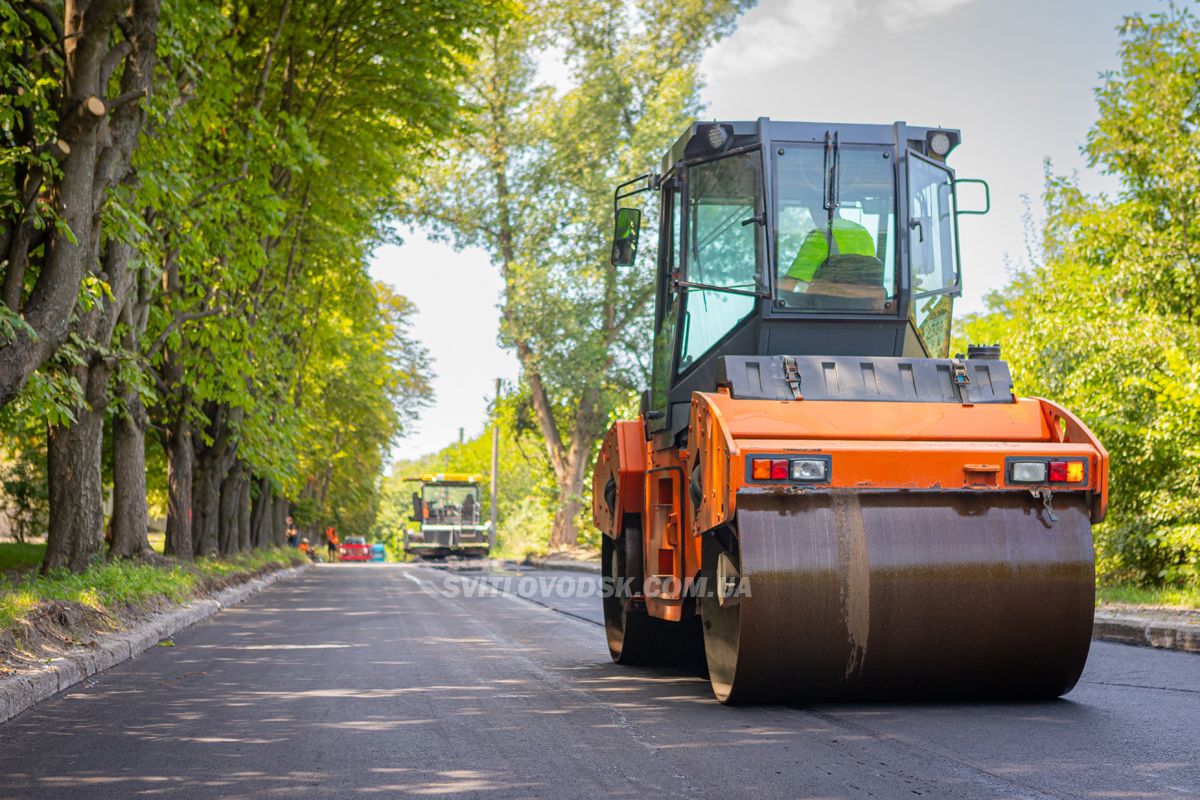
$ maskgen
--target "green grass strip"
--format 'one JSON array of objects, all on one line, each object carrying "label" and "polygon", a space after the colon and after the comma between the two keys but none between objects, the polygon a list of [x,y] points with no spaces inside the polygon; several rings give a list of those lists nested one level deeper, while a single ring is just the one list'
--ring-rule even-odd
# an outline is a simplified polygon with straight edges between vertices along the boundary
[{"label": "green grass strip", "polygon": [[[11,629],[43,601],[66,601],[79,603],[105,613],[113,613],[125,605],[138,606],[156,598],[178,603],[186,600],[198,593],[202,578],[223,578],[252,573],[269,566],[290,566],[296,551],[289,549],[253,550],[224,559],[199,559],[191,565],[175,562],[165,566],[133,561],[98,562],[83,573],[77,574],[62,570],[39,576],[35,570],[0,579],[0,629]],[[0,563],[29,568],[40,563],[44,545],[0,544]]]}]

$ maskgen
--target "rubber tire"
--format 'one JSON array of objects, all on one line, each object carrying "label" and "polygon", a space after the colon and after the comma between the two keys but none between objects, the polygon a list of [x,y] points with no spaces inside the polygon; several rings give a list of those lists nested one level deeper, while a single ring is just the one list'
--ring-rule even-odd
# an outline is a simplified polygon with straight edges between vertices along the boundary
[{"label": "rubber tire", "polygon": [[[669,644],[674,624],[650,617],[642,605],[633,601],[629,594],[640,594],[642,577],[642,529],[636,521],[627,521],[621,538],[616,540],[604,535],[602,543],[602,597],[607,642],[612,661],[625,665],[641,665],[659,662],[669,655]],[[624,585],[630,589],[623,598],[618,591]]]}]

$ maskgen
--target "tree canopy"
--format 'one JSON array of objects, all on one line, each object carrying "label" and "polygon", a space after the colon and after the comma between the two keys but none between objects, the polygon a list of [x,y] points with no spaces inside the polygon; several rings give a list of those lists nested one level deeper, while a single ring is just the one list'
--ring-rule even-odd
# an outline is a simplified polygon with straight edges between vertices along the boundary
[{"label": "tree canopy", "polygon": [[1121,68],[1105,75],[1096,93],[1098,116],[1083,149],[1090,165],[1120,180],[1118,197],[1086,196],[1072,177],[1056,175],[1048,164],[1044,196],[1045,222],[1029,263],[1017,272],[1009,285],[988,299],[989,312],[965,320],[963,336],[977,342],[1002,341],[1021,393],[1051,397],[1080,415],[1094,430],[1112,455],[1110,515],[1097,537],[1101,574],[1108,580],[1171,581],[1200,578],[1200,385],[1193,367],[1200,340],[1200,244],[1193,230],[1200,206],[1193,186],[1200,177],[1200,112],[1195,90],[1200,83],[1200,22],[1188,8],[1174,5],[1162,13],[1127,17],[1121,27]]},{"label": "tree canopy", "polygon": [[[82,569],[108,546],[115,557],[146,554],[147,445],[164,448],[167,475],[150,475],[168,494],[167,553],[183,558],[280,542],[287,513],[306,526],[333,524],[365,529],[374,521],[381,469],[392,442],[429,398],[428,361],[410,329],[414,309],[402,295],[371,280],[366,265],[374,245],[392,239],[390,222],[403,200],[397,188],[414,178],[440,141],[457,132],[466,110],[456,90],[483,36],[514,13],[508,3],[431,0],[397,4],[372,1],[51,0],[44,3],[0,2],[4,90],[0,97],[0,267],[3,271],[0,326],[0,397],[8,429],[22,434],[21,454],[48,449],[49,510],[46,566]],[[30,418],[48,423],[49,435],[39,435]],[[106,527],[105,495],[113,504]]]},{"label": "tree canopy", "polygon": [[[614,267],[609,261],[613,186],[650,169],[699,110],[699,62],[709,44],[732,29],[737,13],[750,3],[732,0],[679,3],[668,0],[575,0],[526,3],[524,14],[480,39],[478,56],[461,85],[463,94],[475,111],[472,127],[456,138],[415,189],[408,216],[459,245],[485,248],[504,278],[501,340],[515,351],[522,368],[522,394],[536,420],[559,497],[551,540],[560,546],[575,542],[595,444],[612,420],[612,412],[647,382],[648,309],[654,278],[643,268]],[[560,89],[539,78],[537,64],[550,53],[561,53],[569,74],[569,85]]]}]

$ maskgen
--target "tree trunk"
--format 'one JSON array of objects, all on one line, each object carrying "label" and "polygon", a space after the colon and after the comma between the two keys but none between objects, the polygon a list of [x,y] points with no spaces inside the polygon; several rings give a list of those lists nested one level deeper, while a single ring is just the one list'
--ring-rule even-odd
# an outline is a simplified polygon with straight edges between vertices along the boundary
[{"label": "tree trunk", "polygon": [[275,547],[283,547],[286,543],[286,532],[287,524],[286,519],[290,511],[288,501],[282,497],[276,497],[273,504],[274,510],[272,524],[272,542]]},{"label": "tree trunk", "polygon": [[223,556],[231,555],[236,552],[236,510],[235,499],[236,491],[234,487],[235,482],[231,476],[227,476],[220,484],[219,492],[217,526],[218,536],[218,552]]},{"label": "tree trunk", "polygon": [[219,552],[223,555],[231,555],[239,552],[240,538],[238,528],[240,515],[241,481],[241,464],[237,461],[220,485],[218,529]]},{"label": "tree trunk", "polygon": [[224,483],[236,461],[238,437],[236,432],[243,413],[240,409],[231,409],[227,406],[210,403],[205,409],[209,422],[205,437],[211,444],[199,439],[194,440],[196,475],[193,491],[193,505],[195,510],[194,535],[194,553],[207,556],[223,552],[222,541],[223,508],[221,496]]},{"label": "tree trunk", "polygon": [[165,554],[190,562],[193,557],[192,523],[193,457],[192,432],[190,423],[181,414],[167,436],[168,486],[168,513],[166,529]]},{"label": "tree trunk", "polygon": [[584,487],[588,460],[586,451],[577,452],[572,448],[571,456],[568,460],[566,479],[558,484],[559,497],[551,534],[551,546],[556,547],[567,547],[577,544],[579,535],[577,522],[583,505],[582,491]]},{"label": "tree trunk", "polygon": [[80,430],[70,433],[52,431],[50,439],[52,472],[59,470],[51,479],[59,486],[59,497],[52,498],[49,528],[55,547],[47,551],[47,569],[56,565],[63,551],[82,554],[70,557],[71,569],[85,569],[103,540],[103,521],[101,475],[103,422],[108,403],[109,384],[112,371],[104,352],[111,342],[120,311],[134,282],[129,263],[135,252],[131,246],[114,240],[110,243],[105,256],[103,272],[111,277],[111,297],[99,300],[87,313],[77,317],[72,327],[72,334],[89,348],[82,354],[86,362],[69,368],[69,373],[84,390],[84,404],[75,410],[76,422],[70,426]]},{"label": "tree trunk", "polygon": [[101,552],[103,537],[102,489],[100,468],[103,420],[102,414],[88,410],[78,411],[77,422],[69,427],[52,427],[48,439],[49,507],[50,511],[49,528],[43,571],[64,567],[76,572],[85,570]]},{"label": "tree trunk", "polygon": [[193,554],[199,557],[214,556],[219,552],[218,536],[219,532],[219,523],[220,481],[214,468],[197,462],[193,486]]},{"label": "tree trunk", "polygon": [[258,482],[258,493],[253,499],[251,515],[251,531],[252,547],[256,549],[269,547],[273,546],[272,530],[273,518],[273,496],[269,479],[261,478]]},{"label": "tree trunk", "polygon": [[66,567],[75,572],[84,571],[101,552],[104,537],[103,522],[102,454],[103,426],[109,369],[99,362],[90,366],[77,367],[74,371],[85,391],[85,404],[76,410],[76,421],[69,426],[50,427],[48,438],[49,528],[43,570]]},{"label": "tree trunk", "polygon": [[528,347],[518,343],[518,355],[523,367],[523,372],[529,384],[535,412],[555,477],[558,494],[558,502],[551,533],[551,546],[565,547],[577,544],[579,532],[577,522],[583,503],[582,495],[593,444],[603,433],[604,418],[599,414],[599,391],[593,388],[585,390],[580,398],[574,417],[569,446],[564,444],[550,400]]},{"label": "tree trunk", "polygon": [[239,481],[237,524],[238,536],[238,546],[241,551],[249,551],[253,546],[251,532],[251,493],[249,476],[243,473]]},{"label": "tree trunk", "polygon": [[[48,193],[64,226],[55,229],[45,250],[45,258],[23,314],[29,326],[0,349],[0,403],[6,402],[65,339],[83,276],[92,270],[109,285],[110,295],[76,318],[70,329],[87,350],[84,364],[70,369],[84,390],[86,408],[78,411],[75,425],[50,431],[51,516],[45,567],[60,566],[65,552],[67,566],[79,572],[99,554],[103,539],[101,468],[103,424],[111,366],[105,361],[118,316],[133,285],[133,246],[114,238],[107,243],[103,269],[97,262],[104,203],[110,190],[130,177],[132,158],[146,114],[138,99],[149,95],[154,77],[159,0],[66,0],[63,8],[65,69],[59,135],[68,152],[58,186]],[[117,65],[123,61],[119,100],[110,106],[102,99]],[[118,27],[127,40],[120,45],[112,41]]]},{"label": "tree trunk", "polygon": [[109,558],[132,558],[148,555],[152,552],[148,541],[145,450],[145,435],[147,424],[147,416],[139,392],[127,386],[121,386],[124,413],[117,415],[113,423],[113,480],[112,543],[109,553]]}]

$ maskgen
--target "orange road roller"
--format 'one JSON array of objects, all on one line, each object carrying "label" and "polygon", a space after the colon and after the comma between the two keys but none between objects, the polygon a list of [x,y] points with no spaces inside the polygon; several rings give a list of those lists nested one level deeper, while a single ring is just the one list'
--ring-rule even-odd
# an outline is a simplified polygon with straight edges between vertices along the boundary
[{"label": "orange road roller", "polygon": [[1108,454],[1082,421],[1049,400],[1015,397],[1010,372],[997,346],[972,346],[965,355],[949,356],[952,301],[962,292],[957,227],[961,215],[986,213],[991,202],[984,182],[957,178],[945,160],[961,140],[958,130],[915,126],[780,122],[694,123],[665,155],[660,170],[617,187],[612,263],[634,270],[644,208],[658,223],[652,377],[637,420],[614,423],[601,446],[593,478],[593,519],[603,534],[604,611],[610,655],[620,664],[646,663],[702,641],[713,692],[724,703],[1057,697],[1073,689],[1087,660],[1094,608],[1094,558],[1091,526],[1106,515]]}]

